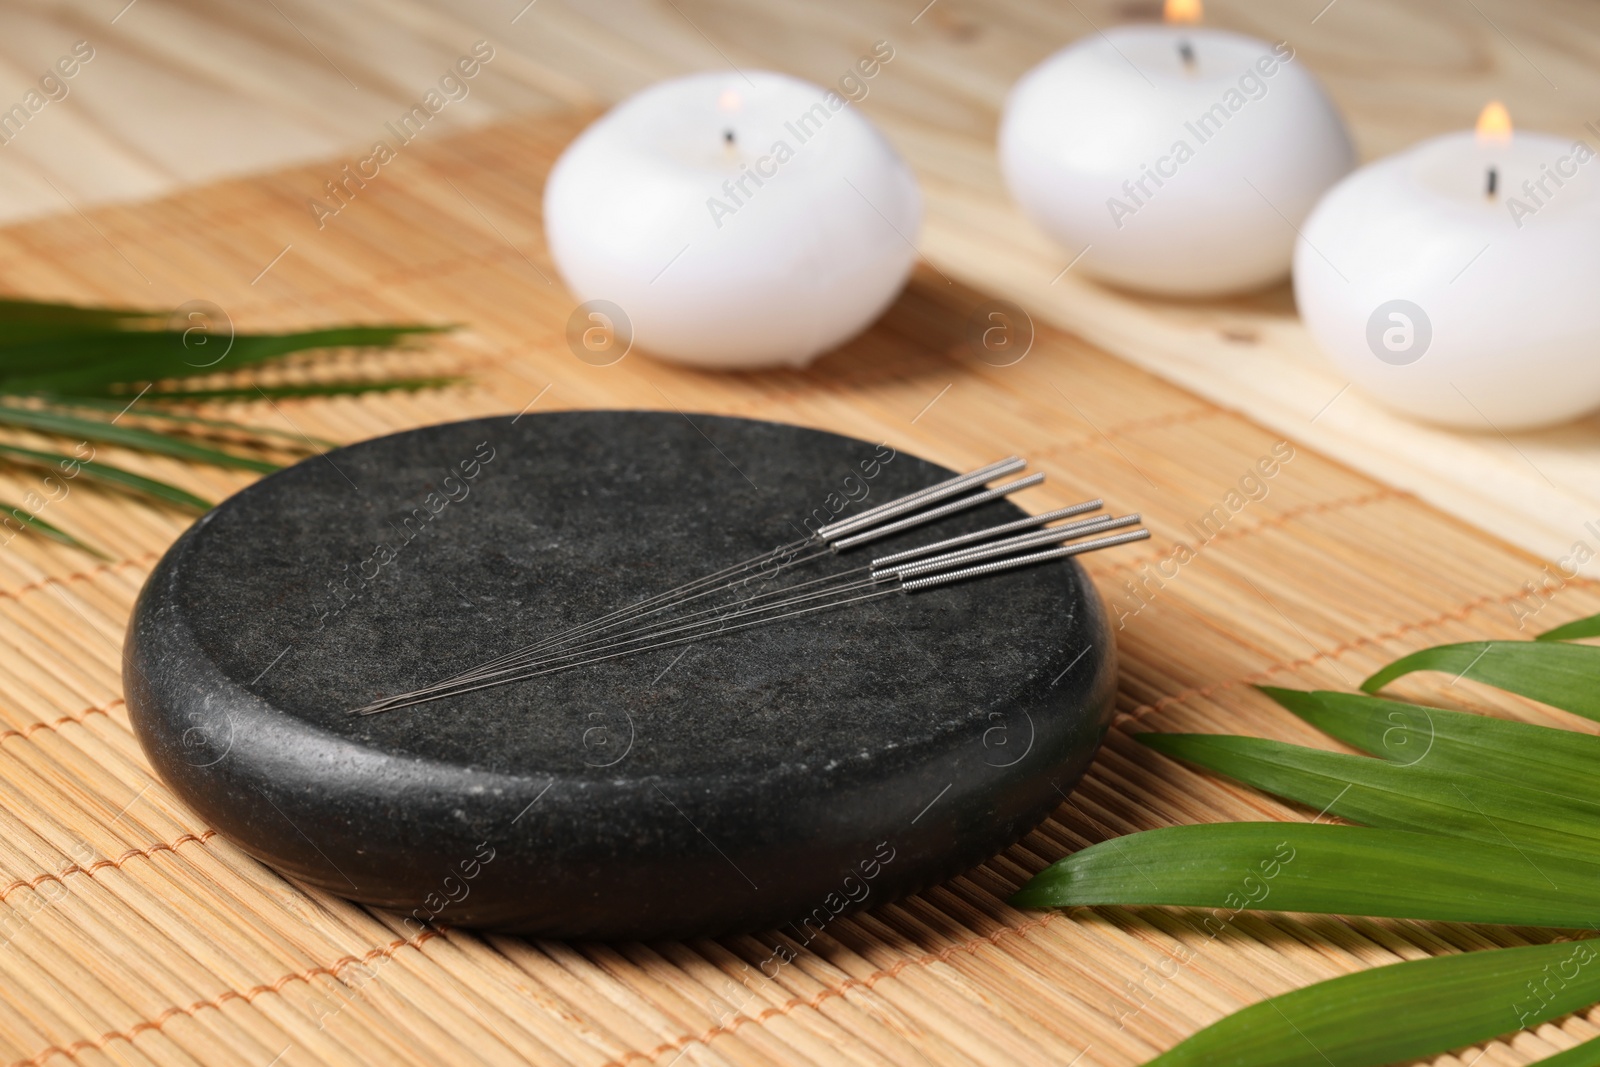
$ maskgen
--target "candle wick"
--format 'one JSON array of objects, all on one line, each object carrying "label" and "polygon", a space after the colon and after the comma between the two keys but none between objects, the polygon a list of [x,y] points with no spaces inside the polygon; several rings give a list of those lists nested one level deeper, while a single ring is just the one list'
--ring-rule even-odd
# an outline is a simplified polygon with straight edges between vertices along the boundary
[{"label": "candle wick", "polygon": [[1186,67],[1193,67],[1195,62],[1195,56],[1194,51],[1189,41],[1185,40],[1180,40],[1178,48],[1181,59]]},{"label": "candle wick", "polygon": [[735,140],[735,132],[731,129],[725,130],[723,135],[725,144],[730,145],[734,144]]},{"label": "candle wick", "polygon": [[1495,196],[1497,191],[1498,179],[1497,168],[1491,167],[1487,170],[1486,191],[1486,195],[1491,198]]}]

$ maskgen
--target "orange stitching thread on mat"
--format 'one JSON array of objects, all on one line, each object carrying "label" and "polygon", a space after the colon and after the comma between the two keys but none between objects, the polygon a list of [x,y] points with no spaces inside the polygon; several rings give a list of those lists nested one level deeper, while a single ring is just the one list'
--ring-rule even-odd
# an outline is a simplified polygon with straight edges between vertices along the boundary
[{"label": "orange stitching thread on mat", "polygon": [[91,1048],[102,1049],[117,1039],[130,1042],[141,1033],[159,1029],[175,1015],[193,1016],[203,1009],[218,1009],[229,1000],[239,999],[248,1003],[264,993],[279,993],[284,986],[295,980],[309,982],[315,977],[324,975],[337,979],[339,970],[356,963],[368,963],[380,957],[392,958],[399,949],[406,947],[417,948],[440,933],[434,930],[426,930],[413,939],[401,939],[371,950],[358,957],[346,955],[326,966],[319,966],[283,976],[269,984],[258,985],[244,992],[226,990],[211,1000],[195,1002],[187,1007],[174,1005],[153,1018],[135,1024],[126,1031],[109,1031],[94,1039],[82,1039],[65,1046],[50,1046],[28,1059],[14,1062],[10,1067],[38,1067],[52,1056],[63,1055],[74,1060],[79,1053]]},{"label": "orange stitching thread on mat", "polygon": [[1103,432],[1097,431],[1072,439],[1053,444],[1042,452],[1048,458],[1099,443],[1103,439],[1115,436],[1122,436],[1148,429],[1158,429],[1197,421],[1221,415],[1230,416],[1235,414],[1220,407],[1211,406],[1169,413],[1165,415],[1133,420],[1105,428]]},{"label": "orange stitching thread on mat", "polygon": [[51,721],[41,721],[30,724],[21,729],[8,728],[0,732],[0,744],[13,737],[28,737],[41,730],[53,730],[70,723],[83,723],[89,716],[97,714],[105,715],[112,708],[124,703],[123,698],[116,698],[103,707],[91,707],[76,715],[63,716]]},{"label": "orange stitching thread on mat", "polygon": [[[1158,711],[1195,696],[1205,697],[1240,685],[1262,681],[1282,672],[1333,659],[1356,648],[1378,644],[1450,621],[1461,621],[1483,607],[1497,604],[1502,605],[1526,596],[1525,590],[1512,594],[1478,597],[1460,608],[1429,619],[1404,624],[1384,634],[1358,637],[1342,643],[1325,653],[1319,651],[1316,655],[1273,665],[1250,675],[1187,689],[1117,715],[1117,722],[1136,719],[1152,711]],[[1569,584],[1600,586],[1600,580],[1579,578],[1569,580]]]},{"label": "orange stitching thread on mat", "polygon": [[1118,425],[1108,427],[1102,432],[1087,433],[1081,437],[1055,443],[1044,453],[1048,459],[1060,454],[1095,445],[1110,437],[1121,436],[1147,429],[1155,429],[1222,415],[1234,414],[1220,407],[1212,407],[1172,413],[1146,419],[1134,420]]},{"label": "orange stitching thread on mat", "polygon": [[[715,1026],[699,1035],[687,1035],[656,1047],[648,1053],[633,1050],[603,1067],[621,1067],[635,1060],[649,1060],[696,1042],[704,1044],[720,1034],[733,1032],[746,1022],[762,1023],[777,1015],[786,1015],[800,1007],[813,1008],[854,988],[871,988],[884,979],[896,977],[909,966],[925,966],[945,961],[958,952],[974,953],[985,944],[994,945],[1008,935],[1020,936],[1032,929],[1047,925],[1059,916],[1055,912],[917,957],[901,960],[864,978],[848,978],[837,987],[829,987],[810,997],[796,998],[753,1015],[739,1015],[727,1024]],[[338,971],[354,963],[368,963],[380,956],[391,957],[403,947],[419,948],[441,932],[427,929],[414,939],[395,941],[386,946],[370,950],[359,957],[345,956],[329,964],[282,976],[270,984],[257,985],[244,992],[227,990],[208,1001],[198,1001],[186,1007],[175,1004],[151,1019],[141,1021],[124,1031],[103,1033],[99,1038],[78,1040],[65,1047],[50,1046],[26,1060],[16,1061],[9,1067],[38,1067],[51,1057],[59,1054],[75,1059],[79,1053],[90,1048],[102,1049],[117,1039],[130,1042],[140,1033],[161,1028],[171,1018],[180,1014],[192,1017],[203,1009],[218,1009],[229,1000],[240,999],[248,1003],[266,992],[277,993],[293,980],[306,981],[323,974],[338,979]],[[154,845],[148,852],[168,850],[188,839],[203,841],[216,834],[210,829],[198,838],[188,834],[172,845]],[[90,866],[115,865],[107,859]],[[130,858],[141,850],[132,850],[122,858]],[[46,874],[40,881],[54,877]]]},{"label": "orange stitching thread on mat", "polygon": [[70,573],[64,576],[48,576],[25,584],[14,590],[0,590],[0,598],[19,599],[24,594],[53,584],[64,586],[73,581],[89,579],[97,575],[111,572],[131,566],[143,564],[159,558],[160,553],[152,550],[134,557],[103,563],[91,568]]},{"label": "orange stitching thread on mat", "polygon": [[[1107,436],[1114,434],[1126,434],[1151,429],[1159,429],[1194,422],[1221,415],[1238,419],[1237,414],[1203,399],[1197,397],[1205,406],[1136,420],[1110,427],[1106,431]],[[1052,453],[1058,450],[1052,447]]]},{"label": "orange stitching thread on mat", "polygon": [[[432,262],[399,266],[386,272],[381,269],[372,271],[362,281],[343,283],[319,288],[318,292],[328,299],[362,295],[377,289],[388,289],[431,278],[447,278],[471,266],[497,261],[515,265],[521,253],[495,245],[485,250],[456,256],[444,256]],[[285,297],[231,306],[265,318],[280,310],[296,311],[301,308],[303,301],[296,297]]]},{"label": "orange stitching thread on mat", "polygon": [[[1357,507],[1387,499],[1415,499],[1414,494],[1391,488],[1385,488],[1374,492],[1351,497],[1298,506],[1240,528],[1222,530],[1204,544],[1208,546],[1219,541],[1240,539],[1262,531],[1279,527],[1311,514],[1321,514],[1343,509]],[[1114,574],[1135,569],[1140,566],[1166,558],[1165,554],[1121,560],[1096,570],[1097,574]]]},{"label": "orange stitching thread on mat", "polygon": [[1172,413],[1166,415],[1137,420],[1106,428],[1103,433],[1097,431],[1072,439],[1059,442],[1048,448],[1045,453],[1047,459],[1083,448],[1098,446],[1101,442],[1116,436],[1123,436],[1143,430],[1162,428],[1231,413],[1219,407],[1212,407]]},{"label": "orange stitching thread on mat", "polygon": [[80,873],[92,878],[95,871],[108,867],[120,869],[127,861],[136,858],[150,858],[158,852],[176,852],[177,847],[190,842],[204,844],[218,832],[213,829],[206,829],[199,834],[185,833],[170,843],[160,842],[142,849],[138,848],[129,849],[115,859],[108,858],[97,860],[86,866],[71,864],[54,873],[46,872],[29,879],[17,879],[0,890],[0,902],[4,901],[14,892],[24,888],[36,889],[45,882],[54,882],[65,885],[64,879],[67,874]]},{"label": "orange stitching thread on mat", "polygon": [[841,996],[855,988],[871,988],[881,980],[896,977],[909,966],[925,966],[945,961],[958,952],[974,953],[985,944],[994,945],[1008,935],[1022,936],[1029,930],[1047,925],[1061,913],[1053,912],[1011,927],[1002,927],[991,934],[973,938],[966,942],[949,946],[937,952],[901,960],[864,978],[847,978],[836,987],[829,987],[809,997],[799,997],[750,1015],[739,1014],[730,1023],[714,1026],[698,1035],[686,1035],[655,1047],[648,1052],[633,1050],[601,1067],[622,1067],[635,1060],[651,1061],[660,1056],[695,1043],[704,1045],[720,1034],[731,1033],[746,1023],[763,1023],[773,1017],[789,1014],[799,1007],[815,1008],[826,1000]]}]

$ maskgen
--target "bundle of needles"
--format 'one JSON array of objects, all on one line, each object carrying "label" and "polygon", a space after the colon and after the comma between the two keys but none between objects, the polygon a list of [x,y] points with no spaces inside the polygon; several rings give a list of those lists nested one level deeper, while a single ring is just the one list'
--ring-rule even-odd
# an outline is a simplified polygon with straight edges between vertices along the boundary
[{"label": "bundle of needles", "polygon": [[1054,526],[1049,524],[1099,510],[1104,501],[1095,499],[879,557],[862,566],[760,592],[749,592],[754,581],[764,584],[807,563],[921,526],[1042,483],[1045,475],[1035,474],[985,489],[990,482],[1026,468],[1027,462],[1015,455],[876,506],[853,517],[820,527],[815,533],[534,642],[421,689],[386,697],[352,710],[353,715],[371,715],[623,657],[684,644],[901,593],[910,594],[1148,538],[1144,528],[1085,540],[1080,539],[1139,524],[1140,515],[1090,517]]}]

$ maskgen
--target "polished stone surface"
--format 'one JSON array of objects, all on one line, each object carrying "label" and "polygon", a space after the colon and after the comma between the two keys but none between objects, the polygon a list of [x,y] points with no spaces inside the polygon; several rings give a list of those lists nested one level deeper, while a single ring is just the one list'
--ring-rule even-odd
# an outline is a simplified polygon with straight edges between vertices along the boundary
[{"label": "polished stone surface", "polygon": [[[163,559],[138,600],[123,670],[132,721],[152,764],[203,818],[247,850],[299,880],[424,920],[578,938],[693,936],[793,922],[814,928],[849,908],[879,904],[958,872],[1011,843],[1048,814],[1088,767],[1109,719],[1115,667],[1101,603],[1071,561],[830,612],[364,718],[347,712],[372,698],[425,685],[508,649],[794,539],[809,515],[848,514],[948,476],[945,469],[864,441],[781,424],[677,413],[575,412],[458,422],[380,438],[306,460],[242,491],[197,523]],[[1003,502],[793,573],[793,581],[861,564],[874,555],[1018,516]]]}]

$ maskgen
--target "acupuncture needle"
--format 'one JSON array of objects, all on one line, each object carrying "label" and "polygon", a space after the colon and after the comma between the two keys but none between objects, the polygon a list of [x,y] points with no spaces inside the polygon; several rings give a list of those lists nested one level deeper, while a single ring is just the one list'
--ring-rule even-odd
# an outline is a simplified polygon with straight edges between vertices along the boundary
[{"label": "acupuncture needle", "polygon": [[[459,675],[411,692],[396,695],[401,698],[448,689],[458,683],[494,677],[502,674],[596,650],[596,646],[607,649],[668,631],[655,628],[697,617],[722,612],[731,605],[722,605],[685,616],[666,620],[619,635],[612,635],[576,646],[567,646],[542,657],[529,660],[521,659],[495,664],[484,664],[469,674]],[[748,605],[759,599],[787,595],[806,587],[824,583],[844,584],[841,579],[857,575],[865,575],[871,566],[862,567],[811,580],[764,593],[737,604]],[[768,610],[799,601],[841,592],[840,588],[829,588],[801,597],[721,616],[726,619]],[[874,584],[873,579],[866,577],[864,585]]]},{"label": "acupuncture needle", "polygon": [[909,593],[1045,562],[1141,540],[1148,539],[1151,535],[1148,529],[1139,529],[1126,533],[1031,554],[901,582],[900,589]]},{"label": "acupuncture needle", "polygon": [[1038,526],[1100,509],[1105,502],[1101,499],[1094,499],[1034,516],[1030,516],[994,527],[952,537],[930,544],[906,550],[873,560],[872,566],[879,569],[901,562],[941,552],[988,538]]},{"label": "acupuncture needle", "polygon": [[[684,595],[742,571],[753,570],[780,559],[785,552],[796,552],[819,540],[826,541],[954,495],[1026,466],[1026,461],[1012,456],[890,501],[844,521],[820,527],[813,537],[790,543],[669,590],[515,650],[454,677],[459,680],[522,655],[560,647],[596,631],[608,629],[633,618],[651,614],[704,594]],[[1044,476],[1036,475],[977,495],[981,498],[955,502],[948,514],[1039,483]],[[779,569],[786,569],[819,557],[820,551],[785,562]],[[739,583],[737,577],[718,588],[728,588]],[[938,515],[919,519],[930,522]],[[907,519],[909,525],[921,524]]]},{"label": "acupuncture needle", "polygon": [[[794,604],[808,602],[875,585],[879,582],[866,575],[844,583],[839,580],[845,575],[834,575],[817,581],[832,581],[834,586],[799,596],[790,596],[780,601],[723,615],[719,618],[685,626],[666,626],[665,623],[682,623],[683,619],[664,620],[663,628],[647,628],[648,632],[635,630],[629,637],[613,640],[595,647],[570,649],[536,661],[521,661],[503,666],[493,671],[483,671],[468,677],[451,679],[420,689],[373,701],[365,709],[378,710],[412,698],[449,695],[467,685],[497,678],[578,656],[590,656],[663,635],[693,629],[701,629],[704,634],[710,634],[743,627],[726,627],[727,620],[777,610]],[[794,585],[767,595],[791,594],[798,587]],[[862,567],[853,572],[864,575],[868,568]]]},{"label": "acupuncture needle", "polygon": [[[1039,484],[1044,480],[1044,474],[1035,474],[894,522],[882,528],[868,530],[837,542],[831,547],[834,552],[856,547],[863,543],[935,521]],[[561,639],[543,642],[506,655],[511,658],[570,646],[581,638],[610,630],[621,624],[681,606],[693,600],[723,592],[749,582],[751,578],[746,577],[727,582],[721,585],[688,595],[681,586],[678,598],[611,620],[604,625],[597,624],[564,634]],[[785,564],[785,569],[827,554],[823,549]],[[504,659],[498,659],[455,677],[462,678],[477,676],[484,667],[498,666]]]},{"label": "acupuncture needle", "polygon": [[445,692],[417,695],[405,694],[356,709],[351,714],[364,716],[407,707],[494,686],[512,683],[644,652],[696,642],[707,637],[730,633],[833,608],[880,598],[897,592],[912,593],[974,578],[1094,551],[1148,538],[1149,530],[1140,529],[1121,534],[938,574],[902,582],[861,595],[800,609],[778,616],[750,621],[732,626],[715,628],[634,649],[624,649],[570,663],[521,672],[513,669],[511,677],[490,679],[472,679],[471,683]]},{"label": "acupuncture needle", "polygon": [[1012,456],[879,505],[847,520],[821,527],[810,537],[792,542],[661,593],[586,623],[579,624],[520,651],[537,650],[615,618],[637,612],[650,605],[741,571],[757,568],[780,558],[784,553],[797,551],[809,544],[836,535],[832,532],[845,527],[856,529],[902,512],[932,502],[1026,466],[1026,461]]},{"label": "acupuncture needle", "polygon": [[[688,602],[724,591],[740,583],[734,582],[727,586],[706,590],[625,619],[617,620],[608,626],[596,627],[584,634],[575,634],[555,647],[545,646],[511,653],[435,684],[443,685],[502,673],[501,668],[519,669],[535,663],[552,661],[569,655],[580,650],[603,646],[605,641],[629,638],[649,627],[640,628],[604,637],[604,632],[623,624],[672,608],[679,608]],[[980,539],[1023,527],[1041,524],[1062,516],[1079,513],[1101,506],[1102,500],[1093,500],[1038,516],[1030,517],[937,543],[934,547],[941,547],[953,542]],[[1037,484],[1043,479],[1043,475],[1036,475],[1000,486],[979,495],[981,499],[969,503],[969,498],[933,510],[940,517],[970,506],[1000,497],[1021,488]],[[1097,519],[1058,528],[1049,536],[1026,544],[1045,543],[1071,536],[1079,536],[1105,527],[1106,519]],[[821,578],[782,590],[759,594],[740,603],[747,604],[762,599],[829,580]],[[725,605],[660,622],[671,622],[724,611]],[[846,547],[854,547],[876,530],[864,535],[856,535]],[[910,520],[901,520],[885,528],[895,533],[895,527],[904,527],[910,524]],[[1120,521],[1115,525],[1126,525],[1138,521],[1137,517]],[[886,560],[875,560],[872,566],[876,568],[881,566]],[[912,519],[923,518],[920,513]],[[841,572],[848,575],[856,571]]]},{"label": "acupuncture needle", "polygon": [[[445,696],[461,691],[458,686],[497,679],[516,680],[506,677],[537,667],[547,666],[575,657],[622,649],[629,645],[659,637],[694,630],[702,637],[744,628],[747,624],[729,627],[727,621],[839,595],[875,586],[880,582],[868,576],[853,582],[780,601],[760,607],[734,612],[713,620],[652,630],[596,647],[572,649],[541,660],[513,664],[496,671],[476,674],[453,683],[442,683],[437,686],[398,695],[395,699],[425,696]],[[380,700],[366,706],[376,711],[380,707],[398,706]],[[796,612],[789,612],[772,619],[792,617]]]},{"label": "acupuncture needle", "polygon": [[830,541],[957,494],[975,486],[985,484],[995,478],[1027,468],[1027,461],[1019,457],[1012,456],[869,509],[853,517],[819,527],[815,535],[819,540]]},{"label": "acupuncture needle", "polygon": [[[788,594],[810,586],[839,580],[869,571],[873,580],[912,577],[1042,545],[1056,543],[1138,523],[1141,518],[1136,514],[1122,517],[1102,517],[1045,530],[959,553],[951,553],[912,567],[884,569],[879,559],[865,567],[857,568],[760,594],[734,604],[743,607],[765,598]],[[587,643],[578,648],[588,648],[605,641],[636,640],[635,634],[664,632],[653,627],[723,612],[732,605],[722,605]],[[570,650],[565,649],[546,658],[553,659],[568,655]],[[993,533],[1013,526],[1006,524],[980,533]],[[777,605],[767,605],[762,611]]]},{"label": "acupuncture needle", "polygon": [[[818,541],[828,543],[850,531],[859,530],[960,493],[1026,466],[1026,461],[1014,456],[887,502],[850,519],[820,527],[811,538],[795,544],[801,546]],[[1045,476],[1038,474],[912,517],[901,521],[909,528],[1040,483]],[[754,557],[743,569],[757,568],[792,545],[765,555]],[[658,595],[658,600],[705,584],[703,579]],[[817,557],[813,553],[785,565],[794,565]]]},{"label": "acupuncture needle", "polygon": [[[694,630],[701,636],[727,631],[729,619],[758,615],[756,622],[773,621],[795,614],[772,614],[796,604],[839,595],[862,587],[847,580],[862,568],[795,584],[685,615],[678,614],[616,633],[610,631],[667,611],[680,612],[686,603],[750,584],[753,576],[745,573],[777,563],[768,578],[789,567],[945,517],[1041,482],[1044,476],[1037,474],[936,507],[930,505],[1027,466],[1025,461],[1015,455],[887,502],[846,520],[819,528],[812,537],[792,542],[505,654],[424,689],[373,703],[373,709],[410,696],[454,691],[466,683],[527,671],[529,667],[615,649],[671,634]],[[1108,528],[1105,520],[1093,520],[1003,543],[1005,547],[980,546],[977,550],[937,557],[916,568],[919,574],[1038,543],[1050,543]],[[923,556],[962,541],[977,540],[1101,506],[1095,501],[923,547],[916,553]],[[820,542],[829,547],[804,554],[805,547]],[[708,615],[719,616],[715,621],[690,622]],[[814,591],[800,597],[795,592],[809,588]]]},{"label": "acupuncture needle", "polygon": [[911,529],[1004,497],[1010,494],[1043,483],[1045,474],[1037,473],[984,491],[881,526],[876,526],[832,542],[830,546],[833,552],[839,552]]},{"label": "acupuncture needle", "polygon": [[[445,691],[470,680],[496,677],[532,666],[637,641],[647,637],[684,629],[680,624],[699,616],[722,613],[723,619],[768,611],[793,603],[793,594],[802,589],[826,583],[838,583],[868,569],[877,571],[903,554],[876,559],[868,568],[859,568],[769,591],[735,603],[743,609],[734,616],[727,615],[728,604],[638,627],[622,634],[594,635],[576,646],[569,644],[559,649],[548,649],[542,658],[537,651],[504,656],[494,662],[482,664],[470,671],[396,697]],[[1082,521],[981,547],[989,550],[984,558],[998,554],[991,546],[1002,546],[1001,552],[1083,536],[1105,529],[1137,522],[1137,516],[1116,519],[1104,517]],[[918,573],[972,561],[971,551],[951,554],[927,562]],[[975,532],[974,537],[986,537],[1014,529],[1019,524],[1015,521]],[[788,596],[792,599],[752,608],[756,601]],[[1097,502],[1086,502],[1060,511],[1069,512]],[[1031,521],[1049,521],[1042,517],[1032,517]],[[947,544],[948,540],[935,543],[935,547]],[[828,593],[841,591],[829,588]]]},{"label": "acupuncture needle", "polygon": [[[785,599],[759,607],[747,607],[757,598],[737,603],[743,610],[721,615],[717,622],[708,621],[690,626],[674,625],[669,628],[659,628],[667,623],[683,623],[696,616],[718,614],[735,605],[725,605],[671,620],[654,627],[633,631],[610,644],[599,646],[605,649],[699,626],[715,631],[721,621],[774,610],[785,606],[852,591],[874,583],[898,578],[905,589],[905,579],[948,569],[1043,544],[1049,544],[1137,524],[1140,516],[1134,515],[1097,519],[1043,532],[1049,536],[1036,535],[999,545],[980,556],[964,553],[929,561],[917,567],[914,573],[879,570],[875,564],[791,586],[761,596],[785,596]],[[1081,543],[1062,555],[1068,556],[1147,537],[1148,531],[1141,531],[1136,534]],[[832,581],[832,587],[800,596],[789,596],[802,588]],[[869,579],[840,582],[868,570],[872,572]],[[1007,561],[999,570],[1022,565],[1018,562]],[[1030,561],[1062,556],[1018,557]],[[562,653],[559,658],[575,653]],[[916,587],[930,588],[931,584]]]},{"label": "acupuncture needle", "polygon": [[1141,520],[1140,515],[1135,513],[1125,516],[1085,520],[1062,527],[1052,528],[1016,536],[992,543],[979,545],[918,562],[902,563],[873,573],[875,577],[894,577],[905,579],[1015,553],[1019,551],[1107,530],[1138,524]]},{"label": "acupuncture needle", "polygon": [[[352,715],[368,715],[402,708],[479,689],[510,683],[642,652],[700,641],[700,636],[690,636],[641,649],[627,650],[574,663],[548,668],[511,678],[480,682],[468,688],[437,696],[425,696],[403,702],[354,710]],[[804,609],[779,618],[790,618],[894,594],[899,589],[889,588],[865,594],[859,597]],[[716,632],[729,633],[777,620],[757,620]]]}]

